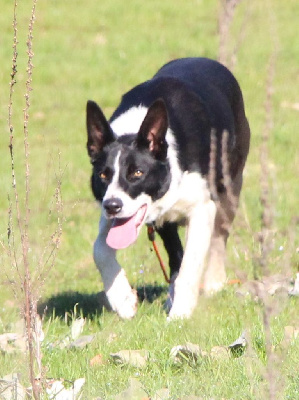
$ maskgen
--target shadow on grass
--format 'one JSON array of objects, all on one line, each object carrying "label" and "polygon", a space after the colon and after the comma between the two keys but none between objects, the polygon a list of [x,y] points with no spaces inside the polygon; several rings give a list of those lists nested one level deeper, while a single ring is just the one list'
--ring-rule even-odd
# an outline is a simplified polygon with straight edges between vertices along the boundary
[{"label": "shadow on grass", "polygon": [[[92,319],[101,314],[104,308],[109,311],[112,311],[104,291],[97,293],[89,294],[77,292],[64,292],[53,296],[43,301],[38,304],[38,313],[41,315],[60,317],[65,317],[65,314],[73,314],[75,309],[78,314]],[[167,287],[160,285],[145,285],[147,286],[137,287],[138,300],[141,302],[146,301],[150,303],[154,302],[158,298],[162,295],[167,293]]]}]

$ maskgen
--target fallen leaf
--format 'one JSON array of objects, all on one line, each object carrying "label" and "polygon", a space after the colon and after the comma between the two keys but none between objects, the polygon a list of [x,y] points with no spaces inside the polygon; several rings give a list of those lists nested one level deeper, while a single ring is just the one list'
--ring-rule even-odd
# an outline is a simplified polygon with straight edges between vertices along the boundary
[{"label": "fallen leaf", "polygon": [[24,400],[26,397],[26,389],[20,384],[19,379],[19,375],[16,373],[14,373],[3,377],[3,379],[0,379],[0,398],[3,400],[9,400],[13,399],[18,400]]},{"label": "fallen leaf", "polygon": [[5,333],[0,335],[0,345],[2,344],[6,344],[7,342],[16,340],[20,335],[16,333]]},{"label": "fallen leaf", "polygon": [[110,356],[114,361],[115,362],[119,364],[128,364],[134,367],[141,368],[145,367],[148,359],[149,357],[149,352],[146,350],[122,350],[116,353],[111,353]]},{"label": "fallen leaf", "polygon": [[107,339],[107,343],[109,344],[116,340],[117,338],[117,334],[112,332],[113,333],[110,333]]},{"label": "fallen leaf", "polygon": [[284,337],[283,341],[289,343],[294,340],[298,338],[296,337],[299,337],[299,328],[295,328],[294,326],[285,326],[284,331]]},{"label": "fallen leaf", "polygon": [[74,340],[78,338],[81,334],[83,331],[84,326],[86,321],[84,318],[79,318],[75,320],[73,320],[71,327],[71,338]]},{"label": "fallen leaf", "polygon": [[289,295],[292,296],[299,296],[299,271],[296,275],[296,279],[295,279],[293,288],[289,291]]},{"label": "fallen leaf", "polygon": [[17,333],[5,333],[0,335],[0,351],[10,354],[15,352],[18,351],[25,352],[27,347],[26,342],[26,337]]},{"label": "fallen leaf", "polygon": [[232,353],[235,356],[243,354],[244,350],[247,345],[246,333],[244,330],[238,339],[237,339],[232,343],[228,346]]},{"label": "fallen leaf", "polygon": [[263,291],[264,291],[264,286],[262,282],[258,281],[248,281],[244,283],[236,290],[236,295],[239,296],[243,297],[248,296],[252,296],[254,300],[258,300],[257,294]]},{"label": "fallen leaf", "polygon": [[216,359],[229,359],[230,357],[229,348],[224,346],[214,346],[211,350],[210,354],[211,358]]},{"label": "fallen leaf", "polygon": [[207,355],[207,353],[202,351],[198,345],[190,343],[186,343],[185,345],[179,345],[172,348],[170,352],[170,358],[176,363],[177,363],[185,361],[196,361],[201,357],[203,357]]},{"label": "fallen leaf", "polygon": [[291,288],[291,278],[281,274],[276,274],[271,276],[262,278],[262,282],[265,286],[265,290],[271,295],[273,295],[277,293],[283,291],[288,293]]},{"label": "fallen leaf", "polygon": [[69,346],[71,347],[82,348],[86,346],[91,343],[94,339],[95,335],[84,335],[86,336],[82,336],[76,339],[75,341],[71,342]]},{"label": "fallen leaf", "polygon": [[59,349],[63,349],[70,346],[70,337],[68,336],[66,337],[58,340],[53,343],[51,343],[49,344],[49,348],[53,348],[58,347]]},{"label": "fallen leaf", "polygon": [[85,378],[79,378],[73,382],[73,386],[71,388],[67,389],[65,387],[62,380],[53,381],[50,387],[47,388],[46,391],[49,397],[49,400],[75,400],[80,398],[80,393],[83,386],[85,382]]},{"label": "fallen leaf", "polygon": [[105,364],[102,354],[97,354],[97,355],[93,357],[90,361],[90,365],[93,366],[97,366]]},{"label": "fallen leaf", "polygon": [[162,388],[157,391],[156,392],[151,398],[151,400],[169,400],[170,398],[170,393],[169,389],[165,388]]},{"label": "fallen leaf", "polygon": [[258,281],[257,280],[251,281],[246,282],[242,285],[236,290],[236,294],[243,297],[244,296],[250,295],[255,299],[253,300],[258,300],[261,296],[265,294],[272,295],[283,292],[287,294],[292,288],[291,281],[290,277],[284,276],[286,275],[276,274],[271,276],[265,277]]},{"label": "fallen leaf", "polygon": [[117,395],[116,394],[115,400],[150,400],[147,393],[143,388],[141,383],[136,379],[134,378],[130,378],[129,381],[129,387],[122,392]]}]

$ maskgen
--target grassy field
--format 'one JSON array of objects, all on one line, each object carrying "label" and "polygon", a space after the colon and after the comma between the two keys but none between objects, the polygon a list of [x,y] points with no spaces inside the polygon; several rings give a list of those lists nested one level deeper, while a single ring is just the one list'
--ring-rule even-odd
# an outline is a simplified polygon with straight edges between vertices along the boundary
[{"label": "grassy field", "polygon": [[[123,321],[108,311],[101,312],[97,295],[102,289],[101,281],[92,259],[92,245],[97,233],[100,210],[92,197],[89,184],[91,170],[86,150],[85,107],[88,98],[97,101],[109,117],[124,91],[152,76],[161,65],[174,58],[189,56],[203,56],[217,59],[219,49],[218,18],[221,7],[219,1],[190,0],[186,2],[129,0],[77,1],[38,0],[33,44],[34,64],[29,126],[30,172],[30,262],[34,272],[56,226],[57,217],[55,191],[58,178],[62,181],[63,221],[61,243],[54,266],[47,275],[43,286],[39,280],[35,285],[40,291],[41,303],[49,305],[44,321],[45,338],[42,345],[44,371],[45,377],[72,381],[84,377],[83,399],[134,398],[121,394],[129,385],[129,378],[133,377],[141,383],[148,397],[153,397],[159,389],[168,388],[167,399],[178,399],[193,395],[203,399],[267,399],[267,371],[277,383],[276,398],[299,399],[299,347],[298,338],[285,347],[284,328],[289,325],[299,328],[298,298],[273,297],[270,323],[272,345],[271,362],[266,350],[262,312],[264,308],[249,297],[241,298],[235,294],[235,287],[229,287],[213,298],[201,298],[192,320],[167,323],[163,305],[168,290],[144,231],[136,245],[119,254],[119,260],[126,270],[132,284],[146,300],[140,303],[138,314],[133,321]],[[228,246],[228,278],[242,277],[245,281],[253,278],[260,252],[258,233],[261,229],[260,180],[260,143],[267,115],[265,108],[269,59],[275,53],[275,72],[272,91],[272,127],[269,140],[269,176],[271,207],[274,215],[269,238],[273,247],[267,265],[269,274],[280,273],[294,277],[298,267],[298,227],[291,221],[298,215],[299,173],[298,129],[299,39],[297,26],[298,2],[243,0],[236,9],[227,47],[228,55],[236,45],[238,49],[234,72],[243,90],[246,109],[252,132],[251,150],[247,165],[240,208]],[[9,217],[8,193],[12,199],[9,149],[8,109],[13,37],[13,2],[4,1],[1,6],[0,71],[1,182],[0,201],[0,239],[7,248],[7,228]],[[24,194],[23,116],[27,58],[26,49],[31,1],[19,3],[17,10],[18,30],[18,69],[13,101],[14,144],[16,176],[22,211]],[[19,318],[20,301],[13,296],[15,273],[4,250],[0,256],[0,333],[14,332]],[[245,330],[249,333],[250,345],[242,356],[213,358],[209,356],[177,364],[169,356],[171,347],[191,342],[208,352],[215,346],[228,346]],[[80,316],[86,317],[83,335],[96,335],[91,344],[83,348],[63,348],[59,345],[70,333],[71,322]],[[149,359],[145,368],[115,364],[109,355],[124,349],[145,349],[149,351]],[[22,372],[22,384],[27,385],[27,365],[23,354],[2,352],[0,356],[0,377],[13,372]],[[16,240],[15,247],[16,258],[21,261],[21,244],[15,227]],[[101,353],[102,363],[91,367],[90,359]],[[21,288],[16,291],[22,297]]]}]

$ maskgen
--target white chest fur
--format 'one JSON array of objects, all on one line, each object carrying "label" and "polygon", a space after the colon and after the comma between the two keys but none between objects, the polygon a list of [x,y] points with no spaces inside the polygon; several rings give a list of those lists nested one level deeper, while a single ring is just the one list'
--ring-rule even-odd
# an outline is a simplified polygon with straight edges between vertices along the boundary
[{"label": "white chest fur", "polygon": [[190,172],[186,171],[182,175],[179,181],[174,176],[169,191],[160,199],[153,203],[149,212],[148,219],[152,221],[156,221],[156,226],[161,226],[166,221],[173,222],[188,219],[195,207],[201,204],[204,204],[210,200],[210,195],[207,186],[206,180],[202,178],[200,174],[196,172]]}]

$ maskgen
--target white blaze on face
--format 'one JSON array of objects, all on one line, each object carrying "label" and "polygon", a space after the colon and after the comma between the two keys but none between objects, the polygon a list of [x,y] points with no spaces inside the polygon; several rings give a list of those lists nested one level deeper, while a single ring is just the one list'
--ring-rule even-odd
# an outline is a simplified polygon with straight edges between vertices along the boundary
[{"label": "white blaze on face", "polygon": [[116,156],[114,164],[114,172],[112,180],[108,186],[106,193],[103,199],[103,201],[108,200],[114,198],[120,198],[120,193],[121,191],[119,185],[119,175],[120,167],[119,162],[121,153],[120,149]]}]

